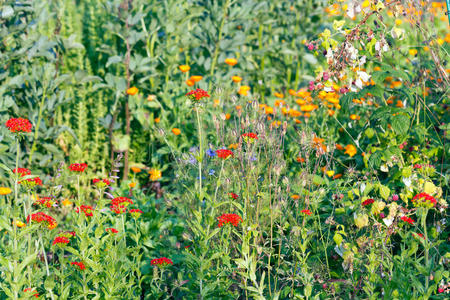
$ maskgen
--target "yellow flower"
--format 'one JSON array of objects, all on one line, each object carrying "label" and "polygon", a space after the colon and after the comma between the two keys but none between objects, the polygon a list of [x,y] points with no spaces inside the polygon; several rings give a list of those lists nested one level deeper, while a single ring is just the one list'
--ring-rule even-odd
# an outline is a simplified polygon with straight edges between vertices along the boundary
[{"label": "yellow flower", "polygon": [[304,104],[306,105],[301,105],[300,109],[302,110],[300,111],[306,112],[310,112],[317,108],[317,106],[313,104]]},{"label": "yellow flower", "polygon": [[386,205],[387,204],[382,201],[378,201],[380,200],[373,202],[371,209],[372,214],[376,215],[380,214],[380,213],[385,207]]},{"label": "yellow flower", "polygon": [[131,170],[135,173],[140,173],[141,171],[142,170],[138,167],[131,167]]},{"label": "yellow flower", "polygon": [[274,113],[274,109],[272,107],[268,106],[266,106],[265,109],[265,114],[269,115],[267,114],[272,114]]},{"label": "yellow flower", "polygon": [[333,176],[335,172],[331,170],[330,171],[326,171],[326,173],[328,177],[332,177]]},{"label": "yellow flower", "polygon": [[250,91],[250,87],[248,86],[241,86],[239,89],[238,94],[242,96],[247,96],[249,91]]},{"label": "yellow flower", "polygon": [[150,176],[150,180],[152,181],[156,181],[162,177],[162,172],[159,170],[155,168],[151,168],[149,172]]},{"label": "yellow flower", "polygon": [[177,128],[173,128],[172,131],[172,133],[176,135],[180,135],[181,134],[181,130]]},{"label": "yellow flower", "polygon": [[232,76],[232,80],[234,83],[238,83],[242,81],[242,78],[239,76]]},{"label": "yellow flower", "polygon": [[233,143],[235,144],[230,144],[228,148],[231,149],[237,149],[238,145],[237,143]]},{"label": "yellow flower", "polygon": [[360,120],[360,116],[353,114],[351,114],[350,117],[351,120]]},{"label": "yellow flower", "polygon": [[402,24],[402,20],[400,19],[396,19],[395,22],[396,25],[398,26]]},{"label": "yellow flower", "polygon": [[67,199],[66,199],[62,201],[62,204],[65,206],[71,206],[72,204],[72,202]]},{"label": "yellow flower", "polygon": [[51,223],[46,227],[49,229],[53,229],[57,227],[57,223],[55,222]]},{"label": "yellow flower", "polygon": [[353,157],[357,152],[357,150],[355,146],[350,144],[348,144],[345,148],[346,151],[343,153],[350,155],[348,156]]},{"label": "yellow flower", "polygon": [[238,62],[237,59],[233,58],[227,58],[226,60],[225,58],[225,63],[230,66],[235,66],[237,63]]},{"label": "yellow flower", "polygon": [[[21,228],[26,226],[26,224],[20,221],[16,220],[15,223],[16,226],[20,228]],[[14,225],[14,220],[13,223]]]},{"label": "yellow flower", "polygon": [[418,51],[415,49],[411,49],[410,48],[409,53],[411,56],[416,56]]},{"label": "yellow flower", "polygon": [[12,191],[10,188],[6,187],[0,187],[0,195],[7,195],[11,193]]},{"label": "yellow flower", "polygon": [[195,76],[191,76],[190,79],[191,80],[195,82],[199,82],[203,77],[198,75],[193,75]]},{"label": "yellow flower", "polygon": [[136,87],[132,87],[128,89],[127,89],[126,93],[128,94],[126,95],[129,95],[133,96],[137,94],[138,93],[138,89]]},{"label": "yellow flower", "polygon": [[341,21],[334,20],[333,23],[333,28],[334,30],[338,30],[342,28],[345,23],[345,20],[341,20]]},{"label": "yellow flower", "polygon": [[186,65],[180,65],[179,67],[180,71],[184,73],[189,71],[190,70],[190,66]]}]

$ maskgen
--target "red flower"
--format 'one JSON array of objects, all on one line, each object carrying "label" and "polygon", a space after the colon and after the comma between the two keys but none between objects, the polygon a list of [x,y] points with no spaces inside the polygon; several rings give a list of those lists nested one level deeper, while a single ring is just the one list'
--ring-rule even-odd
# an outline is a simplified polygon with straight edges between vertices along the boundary
[{"label": "red flower", "polygon": [[100,188],[107,186],[111,185],[110,184],[110,181],[107,179],[102,179],[104,180],[99,179],[95,178],[97,179],[93,179],[93,184]]},{"label": "red flower", "polygon": [[415,224],[414,223],[414,220],[408,217],[404,216],[403,217],[402,215],[401,220],[410,224],[411,225]]},{"label": "red flower", "polygon": [[413,197],[412,202],[415,207],[426,207],[430,208],[435,207],[437,202],[435,198],[430,195],[426,193],[420,193]]},{"label": "red flower", "polygon": [[216,150],[216,152],[219,158],[226,159],[231,156],[232,158],[234,155],[234,154],[231,150],[225,149],[218,149],[220,150]]},{"label": "red flower", "polygon": [[78,266],[80,270],[85,270],[86,267],[85,266],[83,262],[78,262],[74,261],[76,262],[71,262],[71,265]]},{"label": "red flower", "polygon": [[67,237],[61,236],[57,236],[54,240],[52,244],[53,245],[61,244],[65,245],[63,244],[68,244],[70,241]]},{"label": "red flower", "polygon": [[126,197],[115,197],[111,202],[112,205],[117,205],[128,206],[129,204],[133,204],[133,201],[130,199]]},{"label": "red flower", "polygon": [[20,118],[10,118],[6,123],[6,127],[13,133],[24,133],[31,132],[32,126],[32,125],[28,119]]},{"label": "red flower", "polygon": [[81,210],[85,215],[87,217],[92,217],[93,215],[94,208],[92,206],[86,205],[81,205],[80,207],[76,207],[75,209],[77,213],[80,213]]},{"label": "red flower", "polygon": [[49,229],[52,229],[57,226],[55,225],[57,224],[55,219],[52,217],[42,212],[39,212],[32,214],[27,217],[27,223],[30,223],[30,221],[33,221],[37,223],[48,223],[46,224]]},{"label": "red flower", "polygon": [[368,200],[363,201],[362,206],[366,206],[371,204],[374,203],[374,199],[366,199]]},{"label": "red flower", "polygon": [[73,231],[65,231],[67,232],[60,233],[60,235],[58,236],[62,237],[69,238],[69,239],[76,236],[76,233]]},{"label": "red flower", "polygon": [[110,232],[116,234],[114,233],[119,233],[117,232],[119,231],[114,228],[106,228],[105,230],[106,232]]},{"label": "red flower", "polygon": [[48,208],[52,207],[55,202],[51,197],[40,197],[32,204],[39,206],[44,206]]},{"label": "red flower", "polygon": [[34,288],[26,288],[25,290],[24,288],[24,293],[31,295],[37,298],[39,297],[39,293],[37,292],[36,291]]},{"label": "red flower", "polygon": [[223,226],[225,224],[230,224],[236,227],[237,227],[240,222],[242,222],[242,218],[239,215],[235,214],[224,214],[219,217],[218,218],[219,223],[218,226],[219,228]]},{"label": "red flower", "polygon": [[195,90],[192,90],[185,95],[189,97],[189,98],[193,100],[198,101],[202,100],[203,98],[210,97],[210,96],[207,92],[202,89],[199,88]]},{"label": "red flower", "polygon": [[13,169],[13,173],[21,174],[20,175],[20,176],[31,175],[31,171],[29,169],[23,168],[18,168],[16,169],[17,168]]},{"label": "red flower", "polygon": [[229,193],[230,197],[235,200],[238,199],[239,196],[237,194],[233,193]]},{"label": "red flower", "polygon": [[151,262],[152,265],[155,265],[160,267],[164,267],[169,265],[173,265],[173,264],[172,260],[165,257],[161,257],[161,258],[152,259]]},{"label": "red flower", "polygon": [[253,133],[245,133],[241,135],[243,138],[245,142],[251,141],[249,142],[251,142],[257,139],[258,139],[258,138],[257,134]]},{"label": "red flower", "polygon": [[78,172],[84,172],[84,170],[89,166],[85,163],[75,163],[70,165],[69,164],[69,168],[71,171]]},{"label": "red flower", "polygon": [[40,186],[42,185],[42,181],[39,177],[36,177],[32,178],[26,179],[22,181],[19,181],[18,183],[23,185],[28,188],[32,188],[36,186]]},{"label": "red flower", "polygon": [[136,218],[140,217],[140,216],[143,212],[142,210],[138,209],[133,209],[129,210],[129,212],[132,216]]},{"label": "red flower", "polygon": [[311,215],[312,213],[309,209],[305,209],[300,212],[306,215]]},{"label": "red flower", "polygon": [[424,235],[420,233],[413,233],[413,236],[417,238],[420,237],[424,239]]},{"label": "red flower", "polygon": [[127,209],[128,208],[124,205],[120,204],[112,204],[110,207],[111,211],[112,211],[117,214],[126,213]]}]

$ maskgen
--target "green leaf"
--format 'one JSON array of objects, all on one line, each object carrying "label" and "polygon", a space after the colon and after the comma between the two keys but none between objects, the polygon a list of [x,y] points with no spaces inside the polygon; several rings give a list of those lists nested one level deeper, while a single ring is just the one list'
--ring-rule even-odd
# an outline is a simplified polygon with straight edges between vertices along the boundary
[{"label": "green leaf", "polygon": [[387,200],[389,198],[390,194],[390,190],[387,186],[381,185],[379,187],[380,196],[385,200]]},{"label": "green leaf", "polygon": [[396,134],[403,135],[407,133],[410,125],[410,120],[409,116],[401,114],[397,115],[396,115],[391,118],[391,124],[393,129]]}]

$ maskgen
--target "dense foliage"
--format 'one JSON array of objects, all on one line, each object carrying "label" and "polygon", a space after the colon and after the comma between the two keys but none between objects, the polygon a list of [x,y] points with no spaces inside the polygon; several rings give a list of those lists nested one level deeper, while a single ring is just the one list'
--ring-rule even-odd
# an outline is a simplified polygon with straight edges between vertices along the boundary
[{"label": "dense foliage", "polygon": [[445,1],[383,0],[290,1],[222,0],[57,0],[53,1],[0,0],[1,69],[0,74],[0,288],[0,298],[99,299],[348,299],[445,299],[450,291],[448,210],[449,160],[450,25]]}]

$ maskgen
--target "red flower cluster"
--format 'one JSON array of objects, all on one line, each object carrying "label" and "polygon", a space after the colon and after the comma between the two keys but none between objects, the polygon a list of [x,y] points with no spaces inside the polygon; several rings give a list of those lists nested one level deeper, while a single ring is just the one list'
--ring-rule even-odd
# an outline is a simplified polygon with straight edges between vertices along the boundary
[{"label": "red flower cluster", "polygon": [[19,175],[22,176],[31,175],[31,171],[29,169],[25,168],[18,168],[16,169],[17,168],[13,169],[13,173],[17,174],[21,174]]},{"label": "red flower cluster", "polygon": [[306,215],[310,215],[313,213],[308,209],[303,209],[305,210],[301,210],[301,214],[302,213]]},{"label": "red flower cluster", "polygon": [[106,232],[110,232],[116,234],[114,233],[119,233],[117,232],[119,231],[114,228],[106,228],[105,230]]},{"label": "red flower cluster", "polygon": [[69,168],[71,171],[78,172],[84,172],[84,170],[89,166],[85,163],[75,163],[70,165],[69,164]]},{"label": "red flower cluster", "polygon": [[140,216],[143,212],[142,210],[138,209],[133,209],[129,210],[129,212],[132,216],[136,218],[140,217]]},{"label": "red flower cluster", "polygon": [[243,138],[245,142],[253,142],[253,141],[258,139],[258,138],[257,134],[253,133],[245,133],[241,135]]},{"label": "red flower cluster", "polygon": [[78,262],[74,261],[76,262],[71,262],[71,265],[78,266],[80,270],[85,270],[86,267],[85,266],[83,262]]},{"label": "red flower cluster", "polygon": [[75,208],[76,212],[79,213],[80,213],[81,210],[85,215],[87,217],[92,217],[93,215],[94,208],[92,206],[86,205],[82,205],[79,207]]},{"label": "red flower cluster", "polygon": [[412,202],[415,207],[426,207],[430,208],[435,207],[437,202],[435,198],[430,195],[426,193],[419,193],[413,197]]},{"label": "red flower cluster", "polygon": [[32,188],[36,186],[40,186],[42,185],[42,181],[39,177],[36,177],[32,178],[26,179],[22,181],[19,181],[18,183],[23,185],[28,188]]},{"label": "red flower cluster", "polygon": [[117,214],[125,213],[127,210],[127,206],[134,203],[133,202],[131,199],[130,199],[126,197],[117,197],[113,199],[110,206],[111,211],[112,211]]},{"label": "red flower cluster", "polygon": [[31,295],[37,298],[39,297],[39,293],[37,292],[36,291],[34,288],[26,288],[25,290],[24,288],[24,293]]},{"label": "red flower cluster", "polygon": [[226,159],[231,156],[232,157],[234,157],[234,153],[230,150],[226,149],[218,149],[220,150],[216,150],[216,152],[219,158]]},{"label": "red flower cluster", "polygon": [[185,95],[189,97],[189,98],[193,100],[198,101],[202,100],[204,98],[210,97],[210,96],[207,92],[202,89],[199,88],[195,90],[190,91]]},{"label": "red flower cluster", "polygon": [[173,264],[172,260],[165,257],[160,257],[162,258],[152,259],[151,261],[151,265],[155,265],[160,267],[164,267],[169,265],[173,265]]},{"label": "red flower cluster", "polygon": [[219,223],[218,226],[220,229],[223,225],[228,224],[230,224],[236,227],[237,227],[240,222],[242,222],[242,218],[239,215],[235,214],[224,214],[219,217],[218,218]]},{"label": "red flower cluster", "polygon": [[46,224],[49,229],[53,229],[56,225],[57,224],[55,219],[52,217],[42,212],[39,212],[32,214],[27,217],[27,223],[30,223],[30,221],[33,221],[37,223],[48,223]]},{"label": "red flower cluster", "polygon": [[406,216],[402,216],[401,219],[402,221],[406,222],[411,225],[415,224],[414,223],[414,220]]},{"label": "red flower cluster", "polygon": [[368,199],[362,202],[362,206],[366,206],[371,204],[374,203],[374,199]]},{"label": "red flower cluster", "polygon": [[73,231],[67,231],[60,234],[61,237],[71,238],[76,236],[76,233]]},{"label": "red flower cluster", "polygon": [[10,118],[6,123],[6,127],[13,133],[22,133],[31,132],[32,126],[32,125],[28,119],[20,118]]},{"label": "red flower cluster", "polygon": [[93,184],[100,188],[102,188],[110,185],[110,181],[107,179],[99,179],[95,178],[97,179],[93,179]]},{"label": "red flower cluster", "polygon": [[69,243],[70,241],[67,237],[61,236],[57,236],[54,240],[52,244],[53,245],[57,245],[61,244],[64,245]]},{"label": "red flower cluster", "polygon": [[52,207],[55,202],[53,201],[51,197],[39,197],[34,203],[34,205],[40,206],[44,206],[48,208]]},{"label": "red flower cluster", "polygon": [[237,194],[233,193],[229,193],[230,197],[235,200],[238,199],[239,196]]}]

